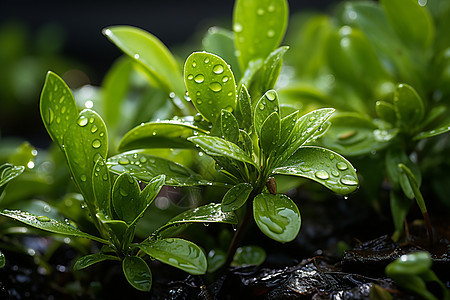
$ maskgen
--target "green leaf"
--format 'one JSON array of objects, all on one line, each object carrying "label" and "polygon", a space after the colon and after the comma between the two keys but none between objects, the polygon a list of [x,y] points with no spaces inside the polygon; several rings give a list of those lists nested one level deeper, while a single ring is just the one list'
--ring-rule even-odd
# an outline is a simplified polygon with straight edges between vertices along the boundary
[{"label": "green leaf", "polygon": [[168,93],[175,92],[181,100],[183,99],[184,91],[182,76],[180,72],[179,66],[176,60],[167,48],[161,41],[151,34],[141,29],[129,26],[112,26],[103,30],[103,33],[117,46],[125,53],[143,65],[155,83],[162,88]]},{"label": "green leaf", "polygon": [[283,144],[287,142],[291,134],[295,127],[298,117],[299,112],[298,110],[285,117],[281,120],[281,128],[280,143]]},{"label": "green leaf", "polygon": [[187,138],[188,140],[197,145],[207,154],[213,156],[226,157],[235,160],[245,162],[257,167],[256,163],[252,159],[249,155],[248,155],[240,148],[236,145],[223,139],[217,137],[209,136],[199,136]]},{"label": "green leaf", "polygon": [[124,244],[124,242],[127,236],[127,233],[129,233],[129,229],[131,225],[129,225],[125,222],[121,220],[113,220],[105,216],[101,213],[100,212],[96,214],[97,219],[102,223],[112,236],[117,238],[117,243]]},{"label": "green leaf", "polygon": [[248,133],[243,130],[239,130],[239,139],[238,143],[239,147],[245,151],[245,152],[251,156],[253,151],[253,144],[252,139]]},{"label": "green leaf", "polygon": [[150,291],[152,284],[152,274],[150,269],[147,264],[142,258],[135,256],[128,256],[124,258],[122,265],[123,272],[127,280],[132,286],[138,290],[146,292]]},{"label": "green leaf", "polygon": [[399,84],[396,89],[394,93],[394,108],[398,119],[405,129],[409,131],[414,128],[418,126],[424,117],[425,111],[424,105],[422,100],[415,90],[410,86],[406,84]]},{"label": "green leaf", "polygon": [[84,256],[79,258],[75,263],[73,267],[73,270],[77,271],[88,267],[99,262],[101,262],[107,260],[115,260],[119,261],[120,260],[117,256],[109,255],[99,252],[101,253],[97,253]]},{"label": "green leaf", "polygon": [[124,173],[118,177],[114,184],[112,192],[112,203],[115,211],[118,217],[122,220],[129,224],[131,224],[136,218],[146,207],[146,202],[141,199],[140,194],[140,190],[139,185],[135,179],[128,173]]},{"label": "green leaf", "polygon": [[96,207],[98,207],[99,211],[110,218],[112,217],[111,208],[111,185],[109,173],[105,160],[100,156],[94,167],[92,177],[93,190],[95,198]]},{"label": "green leaf", "polygon": [[312,137],[317,133],[321,131],[324,125],[333,113],[335,109],[329,108],[315,110],[301,117],[297,120],[296,124],[289,137],[285,141],[279,148],[279,156],[275,164],[276,166],[286,160]]},{"label": "green leaf", "polygon": [[432,263],[432,259],[429,253],[424,251],[420,251],[410,254],[404,255],[400,258],[397,259],[386,267],[386,274],[390,277],[398,275],[419,275],[424,273],[431,268]]},{"label": "green leaf", "polygon": [[381,4],[391,25],[394,29],[399,37],[407,47],[413,47],[421,49],[426,49],[433,44],[435,32],[434,24],[431,16],[425,6],[421,6],[418,1],[410,0],[382,0]]},{"label": "green leaf", "polygon": [[259,85],[258,90],[262,93],[268,90],[273,89],[276,83],[279,76],[282,64],[282,59],[284,55],[289,48],[288,46],[282,46],[270,53],[264,62],[260,70],[259,79],[258,81]]},{"label": "green leaf", "polygon": [[253,189],[252,185],[248,183],[241,183],[234,186],[230,189],[227,192],[224,196],[221,203],[221,207],[223,212],[230,212],[239,209],[243,205],[244,205]]},{"label": "green leaf", "polygon": [[69,128],[64,137],[64,148],[70,169],[73,175],[74,180],[80,189],[92,214],[96,213],[97,207],[95,207],[95,198],[92,185],[92,177],[95,164],[100,157],[107,157],[108,149],[108,141],[106,127],[100,116],[95,112],[86,108],[80,113],[78,118]]},{"label": "green leaf", "polygon": [[222,110],[221,113],[221,127],[222,137],[226,140],[232,142],[232,143],[237,144],[239,137],[239,127],[238,123],[236,119],[232,113],[226,110]]},{"label": "green leaf", "polygon": [[419,140],[435,136],[445,133],[450,131],[450,124],[448,124],[441,127],[437,128],[436,128],[432,130],[424,132],[421,132],[413,137],[413,140]]},{"label": "green leaf", "polygon": [[249,133],[252,127],[253,114],[251,106],[251,99],[248,91],[245,85],[241,84],[238,96],[237,108],[235,113],[236,117],[239,122],[240,126],[240,128],[242,128]]},{"label": "green leaf", "polygon": [[164,184],[165,180],[165,175],[159,175],[151,180],[148,184],[142,191],[140,194],[140,201],[146,204],[144,208],[140,212],[132,223],[131,225],[135,224],[143,215],[148,207],[150,206],[160,191]]},{"label": "green leaf", "polygon": [[208,252],[207,260],[208,270],[207,268],[208,273],[212,273],[216,271],[225,264],[226,260],[226,253],[222,250],[218,248],[214,248],[216,249],[213,249]]},{"label": "green leaf", "polygon": [[279,142],[280,136],[281,126],[280,121],[281,123],[280,117],[278,112],[273,112],[264,122],[261,127],[261,133],[260,142],[262,151],[265,153],[266,157],[269,157],[273,150],[277,148]]},{"label": "green leaf", "polygon": [[420,171],[417,165],[412,162],[407,155],[404,150],[396,148],[389,148],[386,154],[385,162],[387,174],[391,182],[396,186],[400,185],[405,195],[410,199],[414,199],[414,194],[412,188],[408,179],[398,166],[399,164],[403,164],[407,166],[413,173],[416,179],[419,186],[420,186],[422,180]]},{"label": "green leaf", "polygon": [[9,156],[8,161],[11,164],[17,166],[27,166],[30,162],[34,163],[37,151],[29,142],[25,141],[18,147],[16,149],[13,154]]},{"label": "green leaf", "polygon": [[186,140],[188,137],[200,134],[208,134],[209,132],[204,130],[189,123],[175,120],[176,121],[167,121],[143,123],[129,131],[123,138],[118,147],[119,151],[124,151],[137,149],[154,148],[193,148],[193,144]]},{"label": "green leaf", "polygon": [[222,58],[231,65],[231,68],[237,82],[241,76],[239,64],[236,55],[235,57],[234,35],[231,31],[221,28],[215,26],[208,29],[208,31],[202,41],[202,44],[205,51],[212,53]]},{"label": "green leaf", "polygon": [[403,195],[393,190],[392,190],[390,194],[390,207],[392,218],[394,225],[395,231],[392,236],[392,241],[397,241],[403,233],[404,221],[411,205],[411,201]]},{"label": "green leaf", "polygon": [[378,117],[394,126],[396,125],[396,122],[397,118],[395,110],[394,105],[388,102],[382,101],[377,101],[375,106]]},{"label": "green leaf", "polygon": [[220,115],[222,109],[229,110],[234,110],[236,105],[236,86],[234,76],[228,65],[223,59],[216,55],[204,52],[194,52],[186,60],[184,68],[184,75],[186,88],[194,106],[204,119],[209,121],[215,123]]},{"label": "green leaf", "polygon": [[166,238],[168,239],[151,240],[145,241],[138,245],[139,248],[147,254],[156,259],[162,262],[185,271],[191,274],[198,275],[206,273],[207,267],[207,262],[206,257],[202,249],[192,242],[177,238]]},{"label": "green leaf", "polygon": [[411,170],[405,165],[403,164],[399,164],[398,166],[406,176],[413,193],[415,199],[422,213],[423,214],[427,213],[427,210],[425,202],[419,188],[419,184],[418,181]]},{"label": "green leaf", "polygon": [[26,167],[22,166],[14,166],[8,163],[7,163],[0,165],[0,197],[5,187],[8,182],[22,174]]},{"label": "green leaf", "polygon": [[237,224],[238,222],[235,212],[224,212],[221,208],[221,203],[212,203],[195,208],[191,209],[180,214],[173,218],[164,225],[157,230],[156,233],[161,232],[172,226],[178,226],[183,224],[196,223],[216,223]]},{"label": "green leaf", "polygon": [[72,93],[64,81],[57,75],[50,71],[47,74],[40,100],[40,114],[46,129],[53,141],[63,150],[63,140],[64,136],[71,124],[73,124],[78,117],[78,110]]},{"label": "green leaf", "polygon": [[233,28],[235,35],[235,46],[242,71],[247,68],[250,61],[259,58],[265,59],[280,43],[284,35],[287,26],[288,14],[288,5],[286,0],[239,0],[235,2],[233,17]]},{"label": "green leaf", "polygon": [[260,265],[264,262],[266,258],[266,254],[263,248],[256,246],[244,246],[236,249],[233,259],[232,265],[242,267],[252,266],[256,266]]},{"label": "green leaf", "polygon": [[5,267],[6,261],[5,256],[2,252],[1,250],[0,253],[0,269]]},{"label": "green leaf", "polygon": [[254,114],[254,124],[256,132],[260,138],[261,136],[261,127],[265,120],[274,112],[279,114],[280,108],[279,103],[278,96],[275,90],[269,90],[261,97],[255,107]]},{"label": "green leaf", "polygon": [[105,240],[81,231],[74,227],[68,224],[57,221],[46,216],[38,216],[25,212],[18,210],[3,210],[0,214],[6,217],[14,219],[30,226],[46,231],[50,232],[64,235],[68,236],[72,236],[86,238],[97,241],[101,243],[108,244],[108,241]]},{"label": "green leaf", "polygon": [[355,191],[358,187],[358,178],[355,170],[351,163],[338,154],[330,150],[323,148],[310,146],[306,146],[300,148],[287,160],[273,170],[273,174],[293,175],[308,178],[321,184],[338,194],[345,195]]},{"label": "green leaf", "polygon": [[166,175],[165,184],[171,186],[185,186],[208,185],[214,184],[209,181],[204,179],[198,174],[183,166],[170,160],[149,154],[146,150],[136,150],[119,154],[108,159],[107,164],[111,172],[113,172],[120,175],[125,172],[129,172],[133,176],[144,182],[148,182],[158,175]]},{"label": "green leaf", "polygon": [[300,214],[298,208],[292,200],[288,196],[280,194],[273,195],[271,194],[260,194],[255,197],[253,204],[253,214],[257,225],[263,233],[272,239],[283,243],[293,241],[299,232],[301,223]]}]

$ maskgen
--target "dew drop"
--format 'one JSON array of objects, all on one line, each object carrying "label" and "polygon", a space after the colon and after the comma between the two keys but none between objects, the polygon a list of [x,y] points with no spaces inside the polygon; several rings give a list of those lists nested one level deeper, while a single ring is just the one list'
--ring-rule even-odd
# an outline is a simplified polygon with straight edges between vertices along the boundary
[{"label": "dew drop", "polygon": [[329,174],[327,172],[323,170],[320,170],[315,172],[315,176],[319,179],[325,180],[329,178]]},{"label": "dew drop", "polygon": [[187,77],[188,80],[192,80],[194,78],[193,74],[189,74]]},{"label": "dew drop", "polygon": [[207,56],[204,60],[204,63],[207,64],[208,64],[210,60]]},{"label": "dew drop", "polygon": [[66,111],[66,106],[63,106],[61,109],[61,113],[64,114]]},{"label": "dew drop", "polygon": [[53,121],[54,117],[54,113],[52,109],[50,107],[48,110],[48,122],[50,125]]},{"label": "dew drop", "polygon": [[261,16],[264,15],[264,9],[260,8],[257,10],[257,15]]},{"label": "dew drop", "polygon": [[95,119],[92,117],[90,118],[89,119],[89,123],[93,123]]},{"label": "dew drop", "polygon": [[134,57],[135,59],[139,59],[140,57],[140,55],[139,54],[135,54]]},{"label": "dew drop", "polygon": [[49,222],[50,220],[50,218],[46,216],[38,216],[35,218],[39,221],[44,222]]},{"label": "dew drop", "polygon": [[88,122],[88,119],[84,116],[80,116],[77,121],[77,124],[82,127],[86,126]]},{"label": "dew drop", "polygon": [[105,175],[104,173],[102,177],[104,181],[107,181],[108,180],[108,176],[105,172]]},{"label": "dew drop", "polygon": [[120,157],[118,161],[118,163],[122,165],[126,165],[130,163],[130,162],[127,158],[123,157]]},{"label": "dew drop", "polygon": [[210,89],[215,92],[220,92],[222,89],[222,87],[220,83],[216,82],[211,82],[209,86]]},{"label": "dew drop", "polygon": [[81,181],[86,182],[87,178],[88,177],[84,174],[83,173],[80,177]]},{"label": "dew drop", "polygon": [[338,177],[340,174],[338,171],[334,170],[332,170],[331,173],[334,177]]},{"label": "dew drop", "polygon": [[231,92],[230,92],[226,95],[230,97],[234,94]]},{"label": "dew drop", "polygon": [[276,93],[274,91],[270,91],[266,93],[266,95],[267,99],[271,101],[275,100],[276,96]]},{"label": "dew drop", "polygon": [[201,99],[197,99],[196,102],[199,106],[200,105],[203,103]]},{"label": "dew drop", "polygon": [[259,107],[261,110],[264,110],[265,106],[262,102],[261,104],[260,102]]},{"label": "dew drop", "polygon": [[192,66],[193,67],[195,68],[197,65],[196,61],[193,61]]},{"label": "dew drop", "polygon": [[270,38],[275,36],[275,31],[273,30],[268,30],[267,33],[267,37],[269,37]]},{"label": "dew drop", "polygon": [[336,165],[339,170],[343,171],[347,169],[348,169],[348,167],[346,163],[342,162],[338,162]]},{"label": "dew drop", "polygon": [[223,84],[224,83],[228,81],[229,80],[228,76],[224,76],[222,79]]},{"label": "dew drop", "polygon": [[194,80],[196,83],[200,83],[204,82],[204,78],[205,79],[203,74],[199,74],[194,77]]},{"label": "dew drop", "polygon": [[129,195],[129,194],[128,190],[121,188],[119,190],[120,195],[124,196],[125,197]]},{"label": "dew drop", "polygon": [[347,175],[343,176],[340,180],[341,183],[347,185],[354,186],[358,184],[357,180],[352,176],[350,175]]},{"label": "dew drop", "polygon": [[335,156],[334,154],[330,154],[329,157],[330,160],[333,160]]},{"label": "dew drop", "polygon": [[58,116],[56,119],[56,123],[59,124],[61,121],[60,117]]},{"label": "dew drop", "polygon": [[269,11],[267,12],[274,12],[275,8],[275,6],[274,5],[270,5],[267,10]]},{"label": "dew drop", "polygon": [[92,147],[98,149],[101,145],[101,141],[99,139],[95,139],[92,143]]},{"label": "dew drop", "polygon": [[224,71],[224,67],[220,64],[218,64],[213,67],[213,72],[218,75],[223,73]]},{"label": "dew drop", "polygon": [[238,33],[242,31],[242,25],[239,23],[235,23],[233,27],[233,30]]},{"label": "dew drop", "polygon": [[98,128],[94,123],[91,128],[91,133],[95,133],[98,129]]}]

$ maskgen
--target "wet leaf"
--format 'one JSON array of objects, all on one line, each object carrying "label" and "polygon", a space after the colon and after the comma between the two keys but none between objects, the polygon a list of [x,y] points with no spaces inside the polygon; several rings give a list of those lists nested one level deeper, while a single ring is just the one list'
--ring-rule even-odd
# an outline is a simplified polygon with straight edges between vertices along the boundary
[{"label": "wet leaf", "polygon": [[72,93],[64,81],[57,75],[50,71],[47,74],[40,100],[40,114],[46,129],[53,141],[63,150],[63,139],[70,126],[78,119],[78,110]]},{"label": "wet leaf", "polygon": [[152,155],[144,150],[137,150],[123,153],[109,158],[107,162],[110,171],[120,175],[124,172],[128,172],[133,176],[144,182],[148,182],[158,175],[166,175],[165,185],[174,186],[185,186],[208,185],[215,184],[204,179],[198,174],[183,166],[167,159]]},{"label": "wet leaf", "polygon": [[122,220],[129,224],[131,224],[136,218],[146,207],[146,202],[141,199],[140,194],[140,190],[139,185],[135,179],[128,173],[122,173],[117,179],[114,184],[112,192],[112,203],[115,211],[118,217]]},{"label": "wet leaf", "polygon": [[260,194],[255,197],[253,204],[253,211],[255,222],[262,232],[270,238],[283,243],[293,241],[297,235],[300,229],[301,221],[300,214],[298,208],[292,200],[288,196],[280,194],[275,195],[269,194]]},{"label": "wet leaf", "polygon": [[14,166],[10,164],[6,163],[0,166],[0,197],[5,187],[8,182],[22,174],[26,167],[22,166]]},{"label": "wet leaf", "polygon": [[239,127],[238,123],[236,119],[232,113],[226,110],[222,110],[220,119],[222,136],[225,140],[229,141],[235,144],[237,144],[239,137]]},{"label": "wet leaf", "polygon": [[64,148],[69,166],[73,175],[74,180],[80,189],[91,212],[95,213],[97,209],[95,206],[95,198],[92,185],[92,178],[94,166],[99,157],[107,157],[108,149],[108,141],[106,127],[100,116],[95,112],[86,108],[80,113],[78,118],[69,128],[64,137]]},{"label": "wet leaf", "polygon": [[245,246],[237,248],[235,255],[234,254],[232,265],[243,267],[252,266],[256,266],[260,265],[264,262],[266,258],[266,254],[263,248],[256,246]]},{"label": "wet leaf", "polygon": [[110,233],[111,234],[117,238],[117,242],[122,243],[122,245],[126,238],[128,233],[130,233],[130,229],[129,231],[130,226],[125,222],[121,220],[115,220],[108,218],[101,213],[97,213],[96,215],[97,219],[101,222]]},{"label": "wet leaf", "polygon": [[269,157],[273,150],[277,148],[279,142],[280,136],[281,126],[280,121],[281,123],[280,117],[278,112],[274,112],[268,116],[262,125],[261,130],[260,143],[262,151],[265,153],[266,157]]},{"label": "wet leaf", "polygon": [[284,55],[289,48],[288,46],[282,46],[270,53],[264,62],[261,68],[258,81],[259,85],[259,91],[262,93],[269,90],[274,88],[279,76],[282,64],[282,59]]},{"label": "wet leaf", "polygon": [[413,137],[413,140],[419,140],[435,136],[445,133],[450,131],[450,124],[448,124],[443,126],[429,131],[421,132]]},{"label": "wet leaf", "polygon": [[395,126],[397,118],[394,106],[391,103],[383,101],[377,101],[375,106],[377,115],[383,120]]},{"label": "wet leaf", "polygon": [[95,198],[96,203],[96,207],[98,207],[99,211],[110,218],[112,217],[111,208],[111,190],[112,188],[110,180],[109,172],[105,161],[103,157],[99,157],[98,162],[94,165],[92,177],[93,190]]},{"label": "wet leaf", "polygon": [[216,248],[217,249],[213,249],[208,252],[207,260],[208,270],[207,268],[208,273],[212,273],[216,271],[225,264],[226,258],[226,254],[223,250]]},{"label": "wet leaf", "polygon": [[395,229],[395,231],[392,236],[392,241],[397,241],[404,232],[404,221],[409,210],[411,205],[411,201],[407,197],[403,195],[399,192],[391,191],[390,196],[390,208],[393,221]]},{"label": "wet leaf", "polygon": [[409,131],[417,127],[423,119],[425,112],[424,104],[421,98],[414,89],[410,86],[406,84],[399,84],[394,93],[394,108],[398,119],[400,124],[404,126],[405,130]]},{"label": "wet leaf", "polygon": [[231,111],[235,109],[236,103],[236,89],[234,76],[228,65],[223,59],[216,55],[205,52],[194,52],[186,60],[184,68],[184,76],[186,88],[194,106],[204,119],[209,121],[214,124],[219,117],[222,109]]},{"label": "wet leaf", "polygon": [[244,205],[253,189],[252,185],[248,183],[241,183],[234,186],[230,189],[227,192],[224,196],[221,203],[221,207],[223,212],[228,212],[233,211],[239,209],[243,205]]},{"label": "wet leaf", "polygon": [[239,139],[238,143],[239,147],[245,151],[245,152],[251,156],[253,151],[253,143],[252,139],[248,133],[243,130],[239,130]]},{"label": "wet leaf", "polygon": [[252,126],[253,114],[251,106],[251,99],[247,89],[245,85],[241,85],[238,96],[237,108],[235,114],[236,117],[239,122],[240,126],[241,129],[242,127],[245,131],[250,132]]},{"label": "wet leaf", "polygon": [[288,12],[288,5],[286,0],[240,0],[235,2],[233,17],[233,28],[235,35],[235,45],[239,62],[242,70],[247,68],[250,61],[259,58],[265,59],[280,43],[284,35],[287,26]]},{"label": "wet leaf", "polygon": [[203,136],[201,137],[192,137],[187,140],[189,140],[196,145],[197,145],[207,154],[213,156],[225,157],[244,162],[251,164],[257,167],[255,163],[249,155],[248,155],[240,148],[237,145],[220,138],[211,136]]},{"label": "wet leaf", "polygon": [[141,200],[140,201],[146,204],[145,205],[144,207],[139,213],[131,225],[135,224],[143,215],[148,207],[150,206],[160,191],[164,184],[165,179],[165,175],[161,175],[152,179],[142,191],[139,196]]},{"label": "wet leaf", "polygon": [[186,138],[200,134],[206,134],[210,133],[187,122],[177,121],[162,121],[160,122],[154,122],[144,123],[130,130],[122,139],[118,147],[119,151],[124,151],[137,149],[154,148],[193,148],[193,145]]},{"label": "wet leaf", "polygon": [[99,252],[101,253],[97,253],[83,256],[78,259],[77,260],[74,265],[73,268],[75,271],[83,269],[88,267],[99,262],[101,262],[107,260],[120,260],[117,256],[109,255]]},{"label": "wet leaf", "polygon": [[423,214],[427,213],[427,210],[425,202],[419,188],[419,184],[418,181],[413,173],[407,166],[403,164],[399,164],[398,166],[404,174],[405,174],[410,186],[415,199],[422,213]]},{"label": "wet leaf", "polygon": [[207,262],[206,257],[202,249],[192,242],[177,238],[166,238],[168,239],[151,240],[145,241],[139,244],[138,247],[147,254],[160,261],[185,271],[191,274],[198,275],[206,273],[207,267]]},{"label": "wet leaf", "polygon": [[139,28],[128,26],[112,26],[103,30],[103,33],[117,46],[125,53],[129,56],[134,59],[145,67],[154,83],[165,90],[168,94],[174,92],[183,100],[184,90],[182,76],[180,72],[179,66],[176,60],[164,44],[153,35]]},{"label": "wet leaf", "polygon": [[405,195],[410,199],[414,199],[414,194],[411,186],[406,174],[404,174],[398,166],[399,164],[403,164],[407,166],[413,173],[420,187],[422,180],[420,170],[417,165],[412,162],[404,151],[400,149],[396,148],[389,148],[386,154],[385,161],[387,174],[391,182],[396,186],[400,185]]},{"label": "wet leaf", "polygon": [[105,240],[81,231],[74,227],[68,224],[57,221],[46,216],[38,216],[25,212],[18,210],[3,210],[0,214],[6,217],[14,219],[30,226],[46,231],[50,232],[64,235],[68,236],[72,236],[86,238],[97,241],[101,243],[108,244],[108,241]]},{"label": "wet leaf", "polygon": [[150,291],[152,284],[152,274],[150,269],[147,264],[142,258],[135,256],[128,256],[124,258],[122,265],[123,272],[127,280],[132,286],[138,290],[146,292]]},{"label": "wet leaf", "polygon": [[297,110],[282,119],[281,120],[281,129],[280,140],[280,144],[283,144],[287,142],[291,134],[295,127],[296,123],[298,119],[298,115],[299,111]]},{"label": "wet leaf", "polygon": [[411,254],[403,255],[390,264],[386,267],[386,274],[391,277],[397,275],[418,275],[423,273],[430,269],[431,265],[432,265],[432,261],[431,257],[429,253],[424,251],[419,251]]},{"label": "wet leaf", "polygon": [[324,148],[310,146],[306,146],[299,149],[287,160],[273,170],[273,174],[293,175],[307,178],[315,181],[323,185],[338,194],[345,195],[355,191],[358,187],[358,178],[355,170],[351,163],[343,157],[335,152]]},{"label": "wet leaf", "polygon": [[280,111],[278,96],[275,90],[269,90],[261,97],[255,107],[254,112],[254,126],[257,134],[260,139],[261,137],[261,129],[262,125],[267,118],[274,112],[279,113],[279,109]]}]

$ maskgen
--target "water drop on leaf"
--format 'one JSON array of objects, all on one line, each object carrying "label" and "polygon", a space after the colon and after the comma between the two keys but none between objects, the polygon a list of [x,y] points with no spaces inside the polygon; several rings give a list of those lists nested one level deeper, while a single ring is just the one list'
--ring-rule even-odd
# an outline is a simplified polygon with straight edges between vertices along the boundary
[{"label": "water drop on leaf", "polygon": [[204,75],[203,74],[199,74],[195,76],[194,81],[197,83],[203,83],[205,78],[204,79]]},{"label": "water drop on leaf", "polygon": [[329,178],[329,174],[325,171],[324,170],[320,170],[316,172],[315,175],[316,177],[320,179],[325,180]]}]

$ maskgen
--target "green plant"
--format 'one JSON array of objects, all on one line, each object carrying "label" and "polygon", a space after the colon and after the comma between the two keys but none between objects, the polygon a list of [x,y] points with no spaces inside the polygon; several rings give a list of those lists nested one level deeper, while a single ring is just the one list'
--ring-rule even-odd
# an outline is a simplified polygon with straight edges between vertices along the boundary
[{"label": "green plant", "polygon": [[[418,294],[425,299],[429,300],[440,299],[450,299],[450,292],[443,282],[441,281],[431,269],[432,259],[428,252],[416,252],[407,255],[403,255],[390,264],[386,266],[385,272],[387,276],[391,277],[399,286]],[[441,289],[442,294],[438,297],[429,291],[426,284],[431,282],[434,282],[438,284]]]}]

